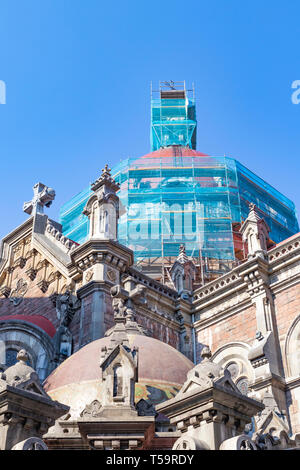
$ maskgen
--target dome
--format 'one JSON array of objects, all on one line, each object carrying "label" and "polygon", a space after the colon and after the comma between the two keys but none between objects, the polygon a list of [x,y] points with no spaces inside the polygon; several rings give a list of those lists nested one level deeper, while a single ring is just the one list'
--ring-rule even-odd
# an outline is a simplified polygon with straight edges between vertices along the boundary
[{"label": "dome", "polygon": [[[138,374],[139,380],[135,387],[135,399],[136,403],[142,398],[155,405],[175,396],[185,381],[189,370],[193,369],[193,363],[181,353],[167,344],[153,338],[137,334],[128,334],[130,348],[134,346],[139,349],[138,368]],[[101,349],[109,344],[110,337],[104,337],[87,345],[75,353],[61,364],[44,382],[44,389],[53,399],[70,406],[70,413],[72,417],[78,417],[86,405],[97,399],[101,400],[101,380],[100,357]]]},{"label": "dome", "polygon": [[135,164],[145,159],[165,158],[184,157],[209,157],[209,155],[196,150],[190,148],[186,146],[174,145],[170,145],[172,146],[164,147],[159,149],[137,158],[133,160]]}]

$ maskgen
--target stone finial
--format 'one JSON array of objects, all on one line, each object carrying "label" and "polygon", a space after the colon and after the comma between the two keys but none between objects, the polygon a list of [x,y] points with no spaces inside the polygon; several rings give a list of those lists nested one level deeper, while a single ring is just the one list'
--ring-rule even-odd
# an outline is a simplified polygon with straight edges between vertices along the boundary
[{"label": "stone finial", "polygon": [[39,380],[35,370],[27,364],[29,360],[29,355],[25,349],[21,349],[17,355],[17,363],[7,368],[4,372],[3,377],[7,384],[13,386],[17,388],[27,388],[27,386],[33,382],[40,388]]},{"label": "stone finial", "polygon": [[17,360],[25,364],[28,362],[29,358],[29,356],[26,350],[25,349],[21,349],[18,353],[17,356]]},{"label": "stone finial", "polygon": [[267,254],[267,243],[269,236],[270,229],[267,224],[257,211],[257,206],[253,203],[249,203],[249,213],[247,218],[243,224],[240,230],[241,234],[242,232],[243,241],[247,242],[248,250],[248,258],[252,258],[257,256],[265,258]]},{"label": "stone finial", "polygon": [[117,241],[118,237],[117,235],[119,212],[119,199],[116,193],[119,190],[120,186],[113,178],[107,164],[102,171],[101,176],[90,186],[93,193],[89,199],[82,213],[87,216],[90,222],[89,239],[110,240]]},{"label": "stone finial", "polygon": [[210,346],[204,346],[202,350],[201,349],[201,354],[202,360],[208,360],[210,359],[212,355],[211,350],[209,347]]},{"label": "stone finial", "polygon": [[181,244],[179,250],[179,254],[177,258],[177,261],[183,264],[190,261],[186,253],[186,249],[184,244]]},{"label": "stone finial", "polygon": [[102,168],[102,173],[100,177],[94,182],[91,184],[91,188],[94,192],[98,191],[99,188],[105,184],[109,186],[111,190],[115,192],[119,190],[120,186],[118,183],[117,184],[111,174],[111,170],[108,166],[108,164],[107,163],[103,169]]},{"label": "stone finial", "polygon": [[255,222],[260,220],[261,218],[257,210],[257,206],[253,203],[249,203],[248,207],[249,207],[248,221],[249,220],[251,220]]},{"label": "stone finial", "polygon": [[0,374],[0,422],[3,424],[0,427],[0,450],[41,450],[32,444],[41,443],[42,436],[47,432],[49,427],[54,425],[55,420],[65,414],[69,409],[69,407],[52,400],[44,390],[34,369],[26,363],[30,359],[26,350],[22,349],[17,354],[17,363],[12,366],[7,368],[4,373]]},{"label": "stone finial", "polygon": [[192,260],[187,256],[186,251],[185,245],[181,243],[179,250],[179,254],[176,260],[171,268],[171,277],[175,288],[178,292],[183,298],[188,298],[193,288],[193,282],[195,278],[195,274],[196,268]]},{"label": "stone finial", "polygon": [[111,170],[108,166],[108,164],[105,164],[105,166],[102,170],[102,173],[101,178],[103,179],[107,179],[111,180],[112,179],[111,176]]},{"label": "stone finial", "polygon": [[33,189],[34,195],[32,200],[23,204],[23,211],[30,215],[35,215],[36,213],[43,214],[44,212],[44,206],[49,207],[52,203],[55,197],[55,190],[39,182],[34,185]]},{"label": "stone finial", "polygon": [[257,331],[255,335],[255,339],[259,341],[263,340],[264,338],[264,337],[261,331]]}]

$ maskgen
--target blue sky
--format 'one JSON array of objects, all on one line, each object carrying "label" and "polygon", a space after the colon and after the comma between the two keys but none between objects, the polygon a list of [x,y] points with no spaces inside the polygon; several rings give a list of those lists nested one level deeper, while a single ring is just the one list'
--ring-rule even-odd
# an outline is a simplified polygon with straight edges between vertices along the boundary
[{"label": "blue sky", "polygon": [[0,0],[0,78],[7,86],[6,105],[0,105],[1,184],[0,189],[1,220],[0,237],[12,230],[28,217],[22,211],[22,203],[32,198],[32,186],[38,181],[53,187],[58,195],[48,214],[57,219],[60,206],[96,178],[105,163],[116,164],[120,159],[144,154],[150,150],[149,132],[150,116],[150,82],[172,79],[196,83],[198,130],[198,150],[214,155],[227,155],[237,159],[294,201],[300,211],[300,106],[292,103],[292,82],[300,79],[300,0],[276,1],[239,0],[181,1],[124,1],[104,2],[97,0]]}]

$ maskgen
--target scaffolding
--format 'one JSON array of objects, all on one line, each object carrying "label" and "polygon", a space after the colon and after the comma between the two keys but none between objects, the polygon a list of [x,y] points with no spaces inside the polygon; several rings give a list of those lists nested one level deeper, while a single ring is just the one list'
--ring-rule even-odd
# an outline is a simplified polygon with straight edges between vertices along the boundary
[{"label": "scaffolding", "polygon": [[[136,266],[153,278],[168,282],[170,268],[176,259],[181,243],[185,244],[187,253],[198,267],[198,283],[202,284],[230,270],[246,256],[239,229],[249,212],[249,202],[255,203],[261,216],[265,219],[271,230],[270,237],[276,244],[299,231],[294,204],[288,199],[234,159],[227,157],[216,157],[205,155],[187,147],[171,146],[148,154],[140,158],[124,160],[112,170],[112,175],[120,185],[119,196],[122,208],[118,226],[118,238],[120,243],[126,245],[134,251]],[[85,241],[88,231],[87,218],[81,213],[91,191],[85,190],[64,206],[61,211],[61,219],[64,235],[80,243]]]},{"label": "scaffolding", "polygon": [[[131,248],[134,252],[136,266],[155,279],[170,283],[170,268],[177,258],[181,244],[185,244],[187,255],[191,257],[197,267],[197,283],[202,284],[228,271],[245,258],[245,249],[239,230],[249,211],[249,202],[254,203],[271,229],[270,237],[275,244],[299,232],[294,203],[238,162],[228,157],[208,156],[196,150],[196,116],[194,87],[187,89],[185,82],[159,82],[158,90],[151,89],[151,142],[152,152],[139,158],[128,158],[112,169],[112,175],[120,185],[119,195],[121,206],[120,217],[118,225],[118,238],[120,243]],[[88,218],[81,213],[92,191],[88,188],[75,196],[61,208],[60,217],[64,235],[78,243],[82,243],[87,239],[89,227]]]},{"label": "scaffolding", "polygon": [[185,81],[167,81],[159,82],[159,89],[155,90],[151,87],[151,147],[154,152],[160,148],[175,145],[187,146],[196,150],[196,130],[197,124],[196,119],[195,96],[194,86],[190,89],[186,89]]}]

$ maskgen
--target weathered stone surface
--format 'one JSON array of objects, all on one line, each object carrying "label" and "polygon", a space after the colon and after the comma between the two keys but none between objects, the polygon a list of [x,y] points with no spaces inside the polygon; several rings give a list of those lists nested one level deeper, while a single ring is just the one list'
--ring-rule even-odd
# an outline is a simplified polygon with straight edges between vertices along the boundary
[{"label": "weathered stone surface", "polygon": [[24,450],[28,449],[37,450],[38,442],[41,447],[41,439],[43,435],[54,423],[57,418],[66,413],[68,407],[54,401],[45,393],[33,368],[27,365],[28,355],[25,350],[21,350],[18,355],[18,362],[14,365],[8,368],[1,374],[0,383],[0,450],[20,449]]},{"label": "weathered stone surface", "polygon": [[186,381],[175,398],[169,400],[157,406],[156,409],[169,417],[172,424],[176,424],[178,430],[183,434],[181,439],[175,442],[173,449],[183,448],[185,442],[187,449],[204,449],[217,450],[228,440],[242,433],[246,425],[256,413],[263,410],[264,405],[259,402],[242,395],[232,380],[229,370],[223,370],[221,366],[212,361],[210,349],[205,347],[202,352],[202,362],[188,372]]},{"label": "weathered stone surface", "polygon": [[[218,370],[226,369],[232,372],[231,380],[235,388],[250,396],[262,400],[269,394],[275,404],[273,410],[255,416],[260,428],[254,444],[260,448],[289,448],[297,446],[300,429],[300,289],[300,234],[295,235],[270,249],[270,242],[267,238],[268,228],[253,206],[242,228],[243,236],[248,245],[248,259],[221,277],[191,292],[193,269],[182,248],[172,272],[176,290],[146,276],[133,265],[133,252],[118,243],[116,234],[118,210],[117,186],[106,167],[92,188],[94,193],[86,210],[93,228],[91,239],[79,247],[62,235],[60,224],[48,218],[43,209],[51,200],[53,194],[42,186],[38,186],[33,200],[27,206],[32,215],[27,221],[3,239],[0,263],[0,340],[15,352],[27,348],[30,362],[34,366],[40,378],[44,379],[55,366],[74,352],[84,351],[82,356],[73,355],[51,375],[47,384],[51,393],[58,394],[71,403],[78,416],[84,410],[101,398],[100,369],[91,365],[85,354],[85,348],[96,357],[98,353],[89,343],[99,339],[98,348],[109,348],[113,336],[115,316],[126,317],[126,324],[119,323],[118,338],[124,337],[124,344],[119,345],[118,354],[126,356],[126,348],[138,347],[140,356],[139,368],[139,379],[135,388],[136,402],[140,401],[140,413],[147,413],[155,403],[174,396],[185,380],[180,373],[193,368],[189,361],[183,367],[182,356],[164,348],[157,340],[172,346],[197,362],[201,362],[201,353],[206,345],[210,346],[216,366],[203,362],[198,378],[191,372],[190,394],[193,388],[217,383]],[[70,433],[73,448],[84,446],[76,420],[59,420],[58,429],[63,435]],[[162,437],[155,434],[155,426],[146,430],[145,445],[160,445]],[[108,445],[106,441],[99,437],[92,445],[100,449]],[[1,369],[5,374],[8,369],[4,349],[1,359]],[[175,433],[165,438],[164,445],[173,446]],[[191,446],[201,447],[205,440],[194,437]],[[138,440],[132,438],[127,448],[137,448]],[[216,381],[203,374],[205,365]],[[162,421],[157,428],[172,433]],[[117,440],[108,444],[119,449],[121,442]],[[270,426],[276,427],[276,436],[270,436]],[[218,399],[227,401],[225,395],[218,392]],[[78,371],[73,360],[74,356],[80,365]],[[74,308],[79,297],[81,304]],[[183,440],[180,446],[188,445]],[[218,420],[218,412],[213,422]]]}]

